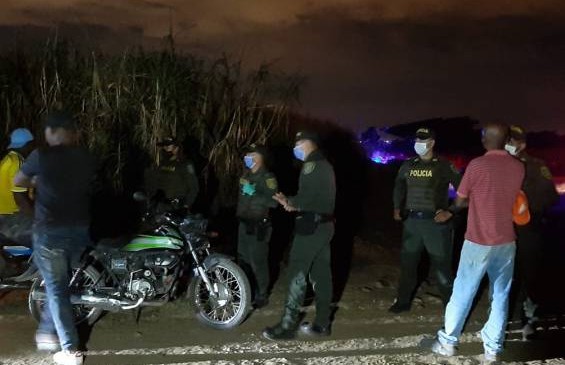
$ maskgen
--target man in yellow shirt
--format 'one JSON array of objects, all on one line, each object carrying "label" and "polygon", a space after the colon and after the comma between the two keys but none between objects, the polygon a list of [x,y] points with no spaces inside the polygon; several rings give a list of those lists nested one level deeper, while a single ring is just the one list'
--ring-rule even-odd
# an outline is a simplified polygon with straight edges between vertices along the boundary
[{"label": "man in yellow shirt", "polygon": [[12,243],[23,244],[30,243],[31,235],[31,223],[32,207],[30,203],[28,188],[14,186],[14,178],[25,158],[32,151],[34,137],[28,129],[23,128],[19,128],[14,130],[11,134],[7,152],[0,162],[0,234],[2,237],[1,245],[5,243]]}]

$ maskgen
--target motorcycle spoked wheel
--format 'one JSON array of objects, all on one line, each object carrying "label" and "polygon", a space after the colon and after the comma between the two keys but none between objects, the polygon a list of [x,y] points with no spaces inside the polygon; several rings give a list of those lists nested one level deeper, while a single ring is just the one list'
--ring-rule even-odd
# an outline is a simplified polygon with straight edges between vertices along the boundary
[{"label": "motorcycle spoked wheel", "polygon": [[244,272],[236,263],[229,259],[225,258],[220,258],[217,264],[207,270],[207,274],[210,280],[217,297],[213,296],[207,288],[205,283],[200,276],[194,277],[191,282],[187,292],[187,296],[198,320],[207,326],[218,329],[228,329],[236,327],[244,321],[251,309],[251,291],[249,282]]},{"label": "motorcycle spoked wheel", "polygon": [[[92,326],[103,313],[102,309],[77,304],[72,306],[75,318],[75,324],[80,324],[85,323]],[[97,283],[100,277],[100,273],[92,266],[87,266],[82,272],[73,285],[72,291],[81,292]],[[33,299],[33,293],[41,288],[44,290],[44,282],[42,277],[39,277],[34,280],[28,295],[28,306],[30,313],[35,320],[39,322],[44,305],[44,301]],[[73,269],[73,276],[77,269]]]}]

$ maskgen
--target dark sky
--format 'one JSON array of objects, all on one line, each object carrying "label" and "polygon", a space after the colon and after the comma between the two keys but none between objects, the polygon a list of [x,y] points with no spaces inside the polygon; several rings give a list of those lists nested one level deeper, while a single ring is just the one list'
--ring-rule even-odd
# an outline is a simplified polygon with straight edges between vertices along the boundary
[{"label": "dark sky", "polygon": [[436,117],[470,116],[482,120],[504,120],[535,129],[554,129],[565,132],[565,0],[329,0],[309,1],[287,0],[3,0],[0,6],[0,46],[11,45],[16,37],[47,34],[57,26],[60,33],[79,37],[82,41],[113,49],[136,44],[155,47],[161,44],[168,32],[171,16],[178,48],[208,56],[216,56],[224,52],[244,59],[247,65],[252,66],[264,61],[275,62],[277,67],[289,72],[299,72],[309,79],[303,90],[301,110],[313,116],[333,119],[358,131],[370,125],[381,126]]}]

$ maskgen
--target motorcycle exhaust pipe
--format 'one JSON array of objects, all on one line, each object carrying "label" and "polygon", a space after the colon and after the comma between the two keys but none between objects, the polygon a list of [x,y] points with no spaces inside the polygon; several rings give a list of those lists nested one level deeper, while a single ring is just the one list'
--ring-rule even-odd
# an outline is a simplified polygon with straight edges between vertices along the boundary
[{"label": "motorcycle exhaust pipe", "polygon": [[[141,298],[136,301],[122,300],[111,298],[107,296],[98,295],[83,294],[79,296],[75,295],[71,295],[71,304],[76,305],[81,305],[97,307],[107,311],[115,311],[133,309],[137,308],[144,302],[145,298]],[[46,301],[47,297],[45,291],[34,291],[32,294],[32,300]]]},{"label": "motorcycle exhaust pipe", "polygon": [[4,290],[23,289],[29,289],[30,287],[30,285],[28,284],[14,283],[0,283],[0,290]]}]

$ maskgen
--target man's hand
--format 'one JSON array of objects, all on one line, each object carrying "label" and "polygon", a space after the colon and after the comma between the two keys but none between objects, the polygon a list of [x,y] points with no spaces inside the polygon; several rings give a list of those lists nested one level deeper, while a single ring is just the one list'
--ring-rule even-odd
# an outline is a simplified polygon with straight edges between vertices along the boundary
[{"label": "man's hand", "polygon": [[298,211],[298,209],[290,204],[290,203],[288,199],[283,193],[279,192],[274,195],[273,194],[273,199],[283,206],[284,209],[288,212],[293,212]]},{"label": "man's hand", "polygon": [[393,215],[393,219],[396,221],[402,221],[401,213],[400,209],[394,209]]},{"label": "man's hand", "polygon": [[433,220],[437,223],[444,223],[451,219],[453,217],[453,213],[447,210],[443,210],[441,209],[436,212],[436,214]]},{"label": "man's hand", "polygon": [[271,197],[275,200],[280,204],[284,206],[285,205],[288,203],[288,199],[283,193],[279,192],[274,195]]}]

